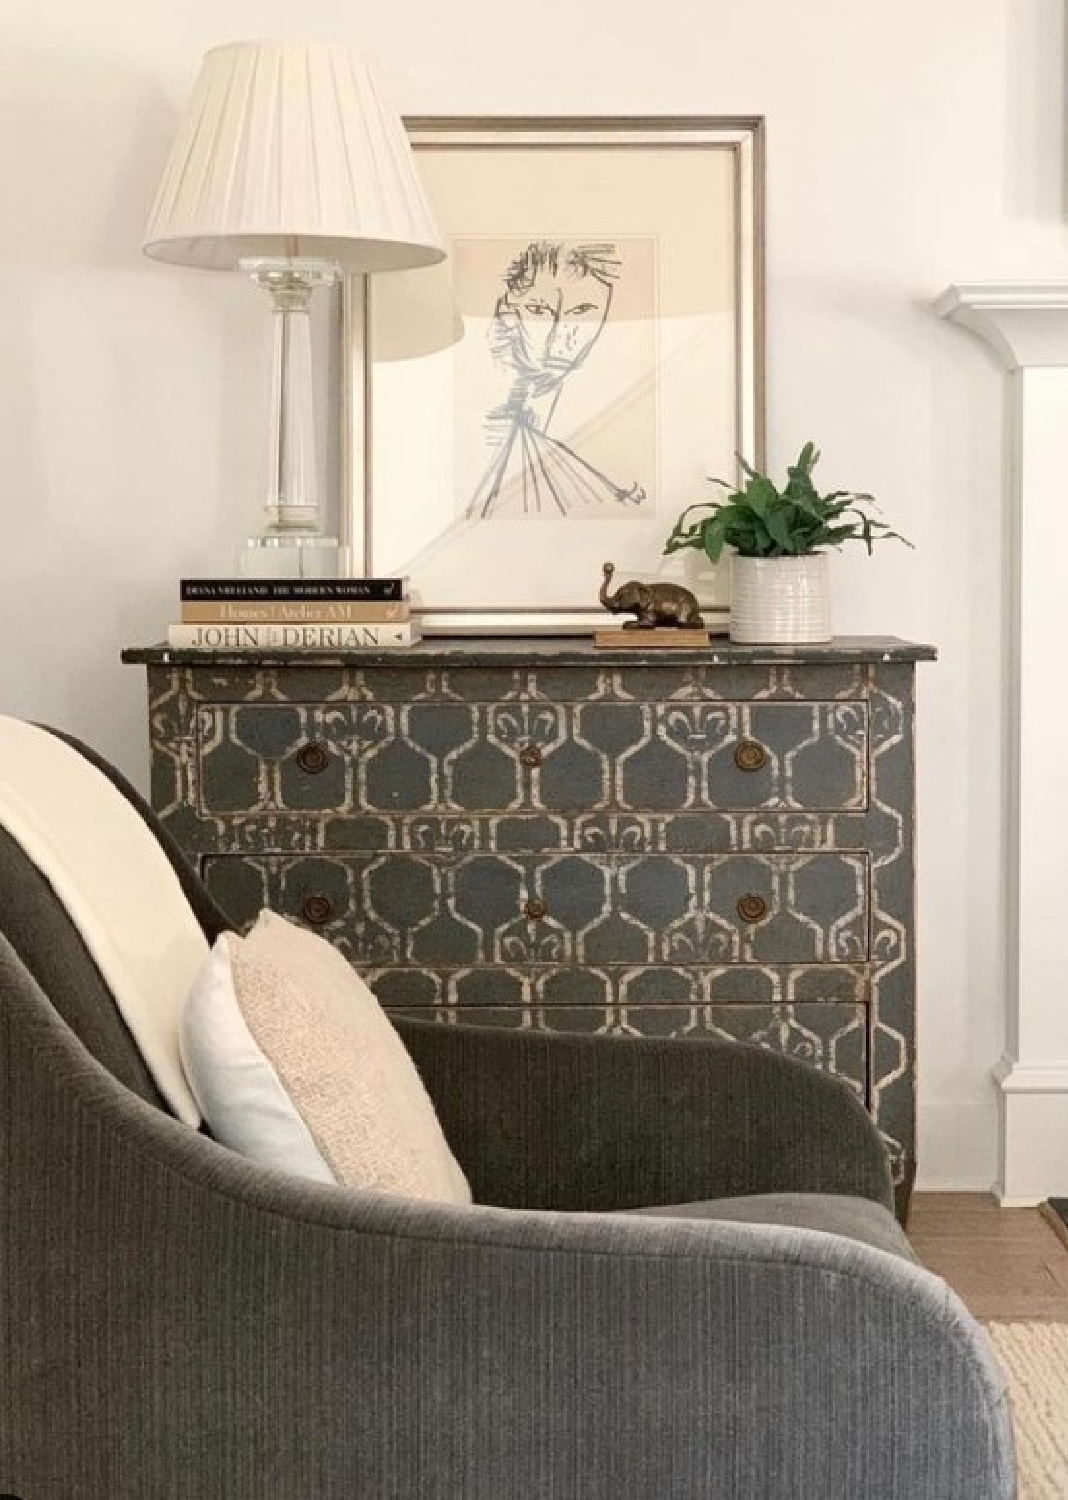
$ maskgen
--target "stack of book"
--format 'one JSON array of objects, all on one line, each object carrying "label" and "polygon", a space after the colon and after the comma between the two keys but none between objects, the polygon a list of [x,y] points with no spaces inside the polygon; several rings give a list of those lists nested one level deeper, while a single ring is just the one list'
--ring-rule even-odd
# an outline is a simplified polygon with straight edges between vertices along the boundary
[{"label": "stack of book", "polygon": [[296,651],[336,651],[407,647],[420,639],[418,622],[412,619],[406,578],[297,579],[183,579],[180,584],[180,622],[168,626],[167,643],[171,648],[213,651],[273,650]]}]

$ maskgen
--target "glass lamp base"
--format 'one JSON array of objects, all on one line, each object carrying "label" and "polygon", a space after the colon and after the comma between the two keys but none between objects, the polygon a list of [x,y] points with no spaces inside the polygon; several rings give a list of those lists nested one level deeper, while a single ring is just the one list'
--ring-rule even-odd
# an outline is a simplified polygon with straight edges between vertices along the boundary
[{"label": "glass lamp base", "polygon": [[346,576],[348,571],[348,550],[336,538],[316,533],[281,532],[274,534],[262,534],[248,539],[237,551],[235,562],[238,575],[247,578],[314,579],[331,579]]}]

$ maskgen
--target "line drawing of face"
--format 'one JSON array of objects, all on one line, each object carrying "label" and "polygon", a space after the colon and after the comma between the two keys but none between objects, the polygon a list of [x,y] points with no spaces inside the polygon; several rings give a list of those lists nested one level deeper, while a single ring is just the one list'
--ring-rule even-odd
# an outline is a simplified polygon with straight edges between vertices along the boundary
[{"label": "line drawing of face", "polygon": [[505,290],[498,300],[495,312],[498,354],[512,364],[518,372],[544,388],[557,383],[581,365],[601,335],[609,314],[619,262],[612,257],[612,245],[576,245],[568,248],[562,243],[538,241],[530,243],[505,272]]},{"label": "line drawing of face", "polygon": [[639,482],[619,486],[570,443],[549,434],[567,377],[584,364],[606,326],[621,265],[614,243],[533,240],[506,266],[490,329],[489,344],[494,359],[515,373],[507,397],[486,414],[485,431],[492,455],[466,512],[474,520],[522,515],[551,517],[592,516],[644,505],[648,494]]}]

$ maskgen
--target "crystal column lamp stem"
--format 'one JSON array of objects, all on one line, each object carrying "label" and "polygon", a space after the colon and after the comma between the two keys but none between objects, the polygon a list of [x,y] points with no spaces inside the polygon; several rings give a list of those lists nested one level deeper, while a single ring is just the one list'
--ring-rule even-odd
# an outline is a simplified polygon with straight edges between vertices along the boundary
[{"label": "crystal column lamp stem", "polygon": [[310,305],[316,288],[331,285],[337,278],[338,268],[329,261],[297,258],[262,258],[243,260],[240,267],[272,297],[273,333],[267,490],[263,531],[248,540],[238,560],[244,576],[335,577],[342,571],[342,554],[338,539],[325,533],[316,480],[313,375]]}]

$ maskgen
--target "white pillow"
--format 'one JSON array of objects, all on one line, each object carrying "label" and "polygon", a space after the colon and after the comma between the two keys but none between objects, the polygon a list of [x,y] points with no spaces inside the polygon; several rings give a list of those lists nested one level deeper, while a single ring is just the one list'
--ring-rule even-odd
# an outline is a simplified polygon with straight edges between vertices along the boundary
[{"label": "white pillow", "polygon": [[246,938],[224,933],[218,940],[187,998],[181,1022],[181,1053],[192,1091],[216,1140],[262,1163],[319,1180],[407,1196],[470,1204],[471,1190],[443,1135],[428,1094],[409,1055],[371,990],[329,942],[266,910]]}]

